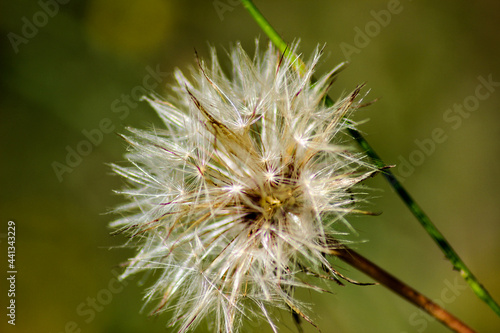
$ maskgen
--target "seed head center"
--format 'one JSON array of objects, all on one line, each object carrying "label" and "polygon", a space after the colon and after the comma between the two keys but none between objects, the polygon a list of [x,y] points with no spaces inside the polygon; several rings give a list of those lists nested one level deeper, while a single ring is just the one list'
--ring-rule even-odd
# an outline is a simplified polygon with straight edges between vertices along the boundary
[{"label": "seed head center", "polygon": [[272,219],[275,215],[280,213],[282,214],[293,209],[296,203],[296,199],[294,195],[294,191],[290,187],[286,186],[281,186],[283,187],[269,189],[270,191],[262,193],[260,201],[260,205],[263,211],[264,218],[268,220]]}]

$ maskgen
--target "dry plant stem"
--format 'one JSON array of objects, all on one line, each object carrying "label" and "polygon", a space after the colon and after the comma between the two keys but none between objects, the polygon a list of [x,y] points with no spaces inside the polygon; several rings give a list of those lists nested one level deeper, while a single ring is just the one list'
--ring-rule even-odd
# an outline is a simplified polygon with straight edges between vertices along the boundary
[{"label": "dry plant stem", "polygon": [[343,246],[340,248],[331,250],[330,254],[334,255],[350,265],[363,272],[394,292],[413,304],[421,308],[453,331],[463,333],[476,332],[464,323],[428,298],[404,283],[389,273],[348,247]]}]

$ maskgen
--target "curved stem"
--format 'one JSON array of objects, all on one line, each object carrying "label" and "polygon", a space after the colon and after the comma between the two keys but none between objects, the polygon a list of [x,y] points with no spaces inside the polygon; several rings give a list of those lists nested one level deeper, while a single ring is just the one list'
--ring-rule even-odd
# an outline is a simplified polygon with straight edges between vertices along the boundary
[{"label": "curved stem", "polygon": [[[440,231],[436,227],[422,209],[410,195],[389,169],[385,168],[382,173],[386,179],[410,210],[430,236],[437,244],[456,270],[461,274],[476,295],[482,300],[500,317],[500,307],[484,287],[479,282],[451,246]],[[298,70],[303,71],[303,62],[294,54],[289,49],[287,44],[265,18],[251,0],[241,0],[241,2],[257,23],[279,50],[286,56],[292,57],[299,65]],[[350,134],[366,152],[366,153],[381,170],[386,165],[361,134],[361,133],[354,129],[349,129]],[[327,95],[324,103],[332,104],[333,100]]]},{"label": "curved stem", "polygon": [[430,315],[438,320],[453,331],[461,333],[471,333],[476,332],[464,323],[428,298],[404,283],[386,271],[353,250],[341,245],[341,248],[333,249],[329,253],[335,256],[366,274],[411,303],[424,310]]}]

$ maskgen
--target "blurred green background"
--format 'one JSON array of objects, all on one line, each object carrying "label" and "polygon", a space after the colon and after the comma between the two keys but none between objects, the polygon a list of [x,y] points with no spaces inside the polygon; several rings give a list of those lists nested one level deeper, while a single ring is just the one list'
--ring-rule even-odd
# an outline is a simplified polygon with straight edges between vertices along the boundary
[{"label": "blurred green background", "polygon": [[[123,185],[120,178],[112,175],[106,163],[122,161],[126,144],[114,134],[129,126],[144,128],[161,124],[151,109],[134,99],[150,88],[162,94],[175,66],[184,69],[194,62],[194,48],[203,56],[208,55],[208,42],[222,50],[238,40],[252,53],[255,37],[267,40],[237,1],[110,0],[62,1],[56,8],[53,1],[4,1],[1,5],[0,112],[1,189],[0,193],[1,251],[6,254],[7,220],[15,220],[17,229],[17,326],[8,327],[3,309],[0,330],[11,332],[174,332],[165,326],[169,315],[152,318],[141,312],[143,289],[140,276],[121,285],[114,280],[120,264],[133,254],[129,249],[109,249],[125,242],[122,236],[111,237],[107,224],[113,217],[104,213],[123,200],[111,192]],[[371,119],[359,127],[387,164],[397,164],[394,170],[483,284],[500,301],[500,207],[498,190],[500,186],[500,86],[492,87],[488,97],[473,105],[479,76],[500,82],[500,3],[496,1],[380,1],[255,1],[286,40],[301,39],[301,50],[308,56],[318,43],[327,45],[318,72],[323,73],[347,58],[344,50],[356,51],[349,56],[351,63],[331,89],[333,98],[366,81],[370,99],[381,98],[377,103],[357,113],[358,120]],[[374,189],[370,209],[383,212],[382,216],[351,219],[360,235],[352,237],[357,250],[431,298],[443,302],[446,308],[480,332],[500,332],[500,319],[470,292],[438,249],[379,175],[368,183]],[[381,286],[364,287],[331,285],[334,294],[300,293],[303,300],[314,304],[311,312],[323,332],[448,332],[445,328]],[[475,111],[452,117],[448,109],[466,102]],[[278,313],[284,332],[296,332],[288,313]],[[368,278],[339,262],[342,273],[365,282]],[[429,144],[434,129],[441,128],[443,142]],[[382,23],[374,18],[389,7],[394,13]],[[261,328],[245,326],[243,332],[271,332],[264,324]],[[87,156],[67,158],[70,150],[84,151]],[[5,279],[1,279],[2,301],[6,299]],[[2,269],[6,271],[6,255],[2,254]],[[317,332],[313,327],[305,324],[305,332]],[[196,332],[206,332],[204,324]]]}]

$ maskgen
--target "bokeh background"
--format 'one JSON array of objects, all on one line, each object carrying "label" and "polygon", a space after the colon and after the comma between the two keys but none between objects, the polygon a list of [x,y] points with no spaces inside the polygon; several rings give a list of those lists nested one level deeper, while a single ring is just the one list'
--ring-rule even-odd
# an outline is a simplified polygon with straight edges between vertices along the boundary
[{"label": "bokeh background", "polygon": [[[208,55],[208,43],[224,50],[239,40],[252,53],[255,38],[267,39],[236,0],[205,1],[157,0],[66,0],[54,7],[54,1],[2,1],[0,12],[0,87],[0,134],[1,178],[0,205],[2,269],[5,273],[7,220],[15,220],[17,229],[17,326],[10,327],[2,310],[0,332],[126,332],[174,332],[165,326],[170,316],[150,317],[141,311],[143,290],[140,276],[121,284],[114,280],[122,262],[134,253],[130,249],[116,248],[126,240],[120,236],[111,236],[107,223],[114,218],[105,213],[123,200],[111,192],[123,186],[120,178],[112,175],[106,163],[122,161],[126,144],[116,135],[128,126],[143,128],[162,125],[151,109],[134,99],[144,92],[144,78],[150,74],[149,87],[162,94],[175,67],[183,69],[194,62],[194,48],[202,57]],[[500,82],[500,3],[496,1],[369,1],[278,1],[255,1],[286,40],[301,39],[301,50],[308,56],[318,43],[326,45],[319,72],[324,72],[346,59],[345,48],[356,47],[357,51],[349,56],[351,64],[332,87],[331,97],[351,90],[359,83],[367,82],[368,98],[381,98],[377,103],[359,112],[357,118],[370,120],[359,127],[387,164],[397,164],[394,170],[483,284],[500,301],[500,193],[500,90],[499,86],[469,114],[448,122],[443,118],[449,108],[473,100],[480,76]],[[500,332],[500,319],[484,304],[475,297],[381,176],[368,181],[373,193],[370,209],[384,213],[377,217],[351,219],[359,235],[351,237],[357,250],[433,299],[443,302],[447,309],[481,332]],[[312,304],[310,313],[323,332],[448,332],[444,327],[382,287],[332,286],[333,294],[300,293],[303,300]],[[428,143],[435,129],[440,127],[446,138],[427,153],[414,140]],[[372,11],[387,10],[388,6],[397,10],[386,25],[377,24]],[[288,313],[277,313],[284,332],[297,332]],[[364,281],[370,280],[339,261],[339,269],[350,277]],[[265,325],[246,325],[242,332],[271,332]],[[6,309],[6,279],[0,279],[2,309]],[[83,149],[87,155],[80,158],[67,158],[70,150]],[[357,34],[368,27],[372,36],[362,41]],[[87,145],[85,133],[94,133],[95,144]],[[311,325],[304,324],[304,332],[317,332]],[[206,332],[204,324],[196,332]]]}]

